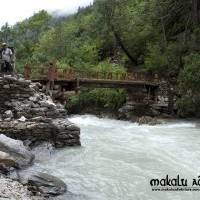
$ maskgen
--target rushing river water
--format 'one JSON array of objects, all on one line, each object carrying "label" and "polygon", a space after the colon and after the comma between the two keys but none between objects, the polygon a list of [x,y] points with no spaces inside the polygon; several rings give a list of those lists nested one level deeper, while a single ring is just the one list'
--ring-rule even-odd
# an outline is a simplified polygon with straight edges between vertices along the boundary
[{"label": "rushing river water", "polygon": [[193,179],[197,179],[200,174],[200,123],[189,121],[176,121],[170,122],[164,125],[150,126],[145,125],[139,126],[135,123],[106,119],[102,119],[89,115],[82,116],[74,116],[69,119],[81,128],[81,147],[63,149],[54,151],[52,154],[43,156],[41,151],[32,169],[50,173],[60,178],[68,184],[68,190],[73,193],[79,195],[69,198],[76,200],[84,199],[85,200],[200,200],[200,191],[153,191],[150,183],[151,179],[162,179],[169,175],[169,178],[177,178],[178,174],[183,179],[187,179],[188,188],[192,186]]}]

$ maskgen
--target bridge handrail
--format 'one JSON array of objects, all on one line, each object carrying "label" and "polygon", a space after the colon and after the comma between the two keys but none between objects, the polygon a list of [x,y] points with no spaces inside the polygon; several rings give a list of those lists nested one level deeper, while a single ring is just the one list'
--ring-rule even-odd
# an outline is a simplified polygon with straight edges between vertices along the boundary
[{"label": "bridge handrail", "polygon": [[94,78],[98,80],[100,79],[109,80],[143,80],[143,81],[148,79],[148,78],[144,73],[140,72],[127,73],[111,72],[101,72],[89,70],[77,70],[69,69],[57,68],[58,71],[62,69],[61,74],[59,72],[57,73],[57,77],[58,79],[64,77],[62,78],[73,79],[78,79],[76,78],[83,79],[94,79]]},{"label": "bridge handrail", "polygon": [[33,66],[29,64],[28,63],[25,67],[25,78],[28,79],[35,77],[42,76],[44,76],[45,75],[44,73],[46,70],[47,74],[46,72],[46,76],[47,78],[49,69],[48,67],[37,66]]},{"label": "bridge handrail", "polygon": [[78,80],[76,79],[83,80],[88,80],[86,79],[94,80],[110,80],[131,81],[144,81],[152,82],[156,83],[158,81],[158,77],[156,73],[152,76],[148,76],[144,73],[140,72],[134,72],[130,73],[126,72],[127,73],[109,72],[100,72],[92,70],[84,70],[66,69],[59,67],[55,65],[50,65],[49,67],[37,66],[33,66],[29,64],[28,63],[25,67],[25,78],[28,79],[43,79],[51,81],[60,80]]}]

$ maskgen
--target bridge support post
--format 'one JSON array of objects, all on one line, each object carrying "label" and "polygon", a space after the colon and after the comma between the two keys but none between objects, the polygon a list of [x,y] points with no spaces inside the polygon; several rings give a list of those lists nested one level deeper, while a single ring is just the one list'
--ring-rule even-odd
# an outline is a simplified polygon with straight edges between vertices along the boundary
[{"label": "bridge support post", "polygon": [[46,94],[50,93],[50,95],[51,95],[50,91],[53,90],[54,85],[54,81],[56,78],[56,71],[57,73],[56,66],[56,59],[54,58],[50,61],[49,66],[49,70],[48,81],[46,87]]},{"label": "bridge support post", "polygon": [[30,79],[31,69],[31,65],[30,64],[26,64],[25,66],[25,70],[24,73],[25,79],[28,79],[26,80]]},{"label": "bridge support post", "polygon": [[76,95],[80,94],[80,87],[79,78],[79,74],[77,77],[77,81],[75,89],[74,87],[75,93]]}]

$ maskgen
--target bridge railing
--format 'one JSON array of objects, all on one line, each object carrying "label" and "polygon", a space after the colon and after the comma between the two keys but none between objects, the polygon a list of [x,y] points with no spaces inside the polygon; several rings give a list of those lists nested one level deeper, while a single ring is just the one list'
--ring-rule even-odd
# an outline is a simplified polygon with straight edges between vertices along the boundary
[{"label": "bridge railing", "polygon": [[48,79],[49,77],[49,68],[46,67],[32,66],[28,64],[25,67],[25,78],[28,79]]},{"label": "bridge railing", "polygon": [[144,73],[139,72],[125,73],[104,72],[90,71],[83,70],[65,69],[58,67],[53,63],[53,64],[48,67],[44,67],[32,66],[28,63],[25,67],[25,78],[28,79],[46,80],[53,81],[64,80],[73,81],[78,79],[81,80],[100,80],[125,81],[136,81],[151,82],[155,83],[158,81],[158,77],[156,74],[149,76],[148,76]]},{"label": "bridge railing", "polygon": [[[147,80],[147,76],[146,78],[145,74],[136,72],[134,73],[122,73],[104,72],[91,71],[79,70],[64,70],[64,73],[58,74],[58,79],[64,77],[62,78],[71,79],[76,79],[78,78],[83,80],[85,79],[94,80],[92,79],[99,80],[111,80],[131,81],[143,81]],[[63,76],[64,75],[66,76]]]}]

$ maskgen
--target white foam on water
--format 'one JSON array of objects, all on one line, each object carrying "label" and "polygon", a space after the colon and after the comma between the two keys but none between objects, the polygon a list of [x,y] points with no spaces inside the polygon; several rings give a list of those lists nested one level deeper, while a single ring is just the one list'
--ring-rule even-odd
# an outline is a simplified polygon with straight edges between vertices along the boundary
[{"label": "white foam on water", "polygon": [[[81,147],[61,149],[56,151],[46,160],[37,161],[34,167],[58,177],[65,181],[68,185],[69,191],[75,194],[81,194],[88,200],[130,200],[134,199],[147,200],[166,200],[177,199],[186,200],[190,199],[195,200],[199,200],[199,192],[152,192],[149,182],[154,178],[165,178],[167,174],[172,177],[179,175],[183,178],[193,179],[199,175],[200,169],[199,165],[200,155],[200,140],[198,136],[200,129],[198,122],[180,121],[179,120],[167,122],[166,124],[153,126],[145,125],[140,126],[136,123],[109,119],[103,119],[90,115],[73,116],[68,119],[81,127]],[[80,200],[80,196],[76,196],[73,200]]]},{"label": "white foam on water", "polygon": [[163,125],[163,127],[168,128],[195,128],[197,126],[196,123],[187,122],[185,123],[181,123],[171,124]]}]

